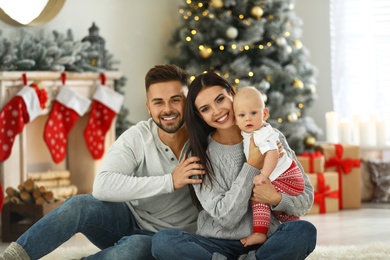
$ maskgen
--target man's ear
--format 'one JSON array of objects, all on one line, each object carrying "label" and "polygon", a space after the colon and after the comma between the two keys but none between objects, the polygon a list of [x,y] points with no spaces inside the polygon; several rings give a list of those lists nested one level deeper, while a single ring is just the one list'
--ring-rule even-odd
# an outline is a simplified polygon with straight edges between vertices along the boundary
[{"label": "man's ear", "polygon": [[149,115],[151,115],[150,109],[149,106],[149,102],[147,101],[146,100],[145,104]]}]

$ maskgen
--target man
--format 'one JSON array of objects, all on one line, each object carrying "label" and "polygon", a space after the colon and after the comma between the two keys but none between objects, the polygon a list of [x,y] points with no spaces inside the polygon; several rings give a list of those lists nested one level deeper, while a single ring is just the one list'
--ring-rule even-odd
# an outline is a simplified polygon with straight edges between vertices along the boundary
[{"label": "man", "polygon": [[154,259],[151,255],[151,240],[154,233],[163,228],[174,228],[195,232],[198,212],[192,202],[187,184],[196,184],[202,181],[198,179],[191,179],[192,175],[204,174],[202,167],[193,162],[199,161],[198,157],[185,158],[188,137],[183,121],[183,113],[188,77],[186,72],[174,65],[158,65],[148,71],[145,78],[145,84],[147,97],[146,106],[151,117],[149,120],[140,122],[123,133],[110,148],[102,162],[94,182],[92,195],[88,194],[74,196],[67,200],[64,204],[41,219],[6,249],[0,259],[38,259],[51,252],[78,232],[82,233],[102,251],[85,259]]}]

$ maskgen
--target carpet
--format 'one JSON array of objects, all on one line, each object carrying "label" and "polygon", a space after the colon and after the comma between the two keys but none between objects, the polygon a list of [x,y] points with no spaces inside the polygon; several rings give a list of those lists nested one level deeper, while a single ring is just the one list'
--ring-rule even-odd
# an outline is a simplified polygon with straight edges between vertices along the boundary
[{"label": "carpet", "polygon": [[[317,246],[313,253],[306,260],[326,260],[330,259],[335,260],[346,260],[350,259],[357,260],[367,260],[365,259],[374,260],[386,260],[390,259],[390,245],[387,243],[370,243],[365,245],[359,246]],[[83,247],[71,246],[62,246],[40,260],[69,260],[80,259],[83,257],[96,253],[99,249],[92,245],[88,245]]]}]

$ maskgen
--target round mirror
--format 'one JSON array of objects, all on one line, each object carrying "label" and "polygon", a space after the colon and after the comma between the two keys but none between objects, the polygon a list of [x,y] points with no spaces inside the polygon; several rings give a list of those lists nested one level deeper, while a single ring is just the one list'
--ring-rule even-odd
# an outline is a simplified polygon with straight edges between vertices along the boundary
[{"label": "round mirror", "polygon": [[0,0],[0,19],[12,25],[22,26],[26,26],[41,25],[46,23],[53,19],[59,12],[63,6],[66,0]]}]

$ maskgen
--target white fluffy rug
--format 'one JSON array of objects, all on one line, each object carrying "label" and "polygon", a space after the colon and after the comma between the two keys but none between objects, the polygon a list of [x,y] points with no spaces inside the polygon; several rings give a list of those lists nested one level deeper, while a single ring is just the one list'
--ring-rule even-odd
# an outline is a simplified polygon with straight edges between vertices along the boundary
[{"label": "white fluffy rug", "polygon": [[[364,260],[368,259],[371,260],[386,260],[390,259],[390,245],[387,243],[371,243],[361,246],[317,246],[313,253],[306,260],[329,260],[327,259],[338,260],[350,259],[357,260],[355,259]],[[97,248],[92,245],[87,245],[83,247],[69,246],[62,246],[48,255],[41,259],[43,260],[60,260],[81,259],[81,258],[98,252],[98,248]]]}]

